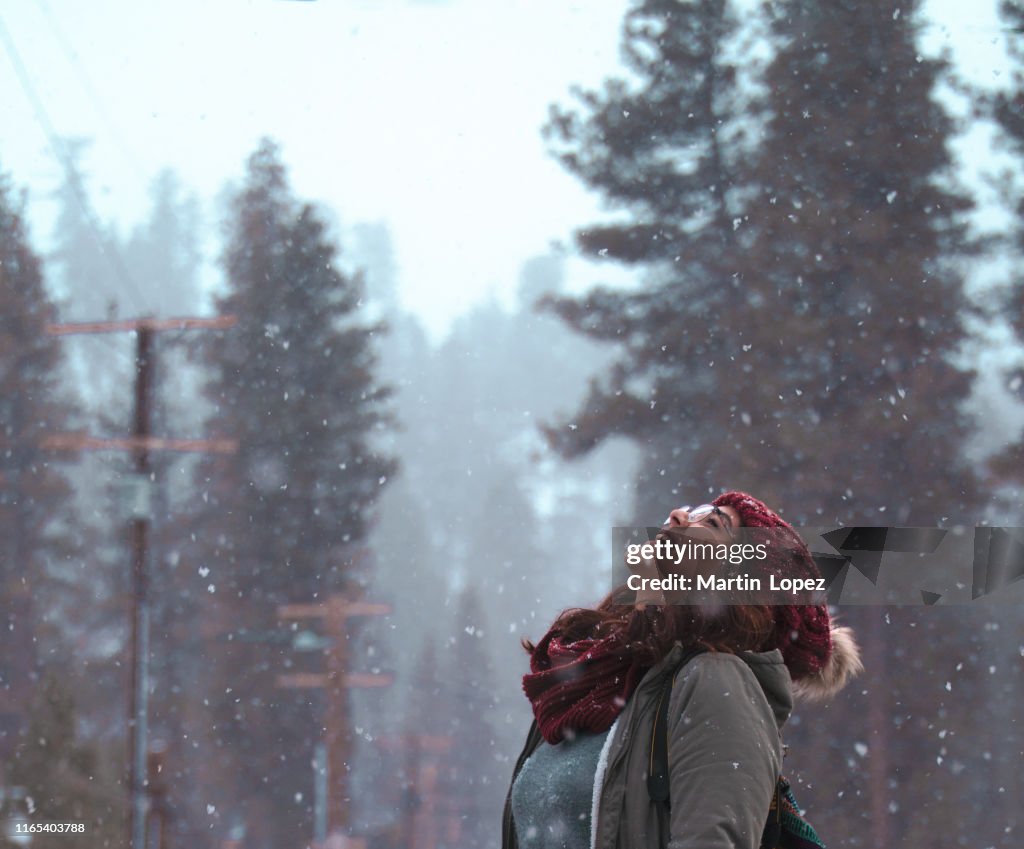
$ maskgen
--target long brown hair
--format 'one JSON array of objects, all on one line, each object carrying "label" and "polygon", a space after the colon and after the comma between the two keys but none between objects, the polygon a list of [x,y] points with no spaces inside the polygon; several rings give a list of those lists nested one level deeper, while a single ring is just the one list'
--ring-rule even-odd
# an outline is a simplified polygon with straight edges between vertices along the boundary
[{"label": "long brown hair", "polygon": [[[617,598],[628,597],[630,590],[624,585],[609,593],[595,608],[568,608],[559,615],[551,627],[558,630],[563,641],[600,638],[619,632],[645,665],[654,665],[670,652],[677,640],[685,646],[700,646],[708,650],[732,653],[763,650],[773,634],[774,620],[771,608],[766,605],[725,605],[711,611],[698,605],[658,604],[638,608],[634,604],[617,602]],[[523,637],[521,644],[531,656],[536,648],[533,642]]]}]

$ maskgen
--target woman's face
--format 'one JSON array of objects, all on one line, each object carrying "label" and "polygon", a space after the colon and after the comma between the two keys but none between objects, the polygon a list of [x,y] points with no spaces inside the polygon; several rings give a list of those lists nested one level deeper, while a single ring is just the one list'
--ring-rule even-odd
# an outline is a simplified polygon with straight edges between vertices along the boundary
[{"label": "woman's face", "polygon": [[[740,515],[733,507],[722,506],[697,521],[692,521],[689,514],[692,508],[682,507],[672,510],[662,527],[667,528],[701,528],[700,539],[707,542],[728,544],[733,538],[736,529],[742,526]],[[645,589],[637,592],[636,606],[640,608],[648,604],[664,604],[666,600],[660,591]],[[646,562],[636,571],[644,577],[665,577],[660,575],[652,562]]]},{"label": "woman's face", "polygon": [[719,542],[728,542],[734,535],[734,530],[742,525],[740,516],[734,508],[727,506],[721,506],[709,515],[696,522],[690,521],[690,507],[683,507],[672,510],[663,526],[664,528],[675,527],[697,527],[706,528],[709,532],[710,541]]}]

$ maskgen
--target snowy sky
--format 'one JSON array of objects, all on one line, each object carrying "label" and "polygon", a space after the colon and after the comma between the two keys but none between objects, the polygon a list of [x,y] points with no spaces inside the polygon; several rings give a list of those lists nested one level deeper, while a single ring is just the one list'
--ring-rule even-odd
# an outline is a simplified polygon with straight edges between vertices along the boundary
[{"label": "snowy sky", "polygon": [[[146,2],[133,0],[22,0],[4,5],[0,18],[55,132],[95,139],[85,161],[96,212],[126,230],[146,213],[148,184],[160,168],[172,165],[205,204],[211,256],[218,244],[214,199],[227,179],[236,179],[261,134],[279,140],[298,194],[329,205],[343,226],[369,220],[387,220],[395,241],[403,302],[422,316],[435,338],[471,303],[491,293],[510,302],[521,263],[600,214],[599,202],[547,154],[539,131],[552,101],[565,102],[572,83],[592,86],[619,69],[618,40],[626,0],[245,0]],[[55,209],[48,194],[60,180],[61,170],[3,43],[0,58],[0,167],[29,191],[34,243],[45,251]],[[958,0],[932,0],[928,50],[948,45],[972,81],[995,83],[1006,67],[993,3],[967,6]],[[585,285],[599,275],[584,268]]]}]

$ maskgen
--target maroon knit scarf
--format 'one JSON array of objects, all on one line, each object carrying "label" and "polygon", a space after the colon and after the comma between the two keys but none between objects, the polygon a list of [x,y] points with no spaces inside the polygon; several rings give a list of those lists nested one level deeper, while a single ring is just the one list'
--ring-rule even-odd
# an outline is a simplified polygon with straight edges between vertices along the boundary
[{"label": "maroon knit scarf", "polygon": [[537,645],[531,657],[531,672],[523,676],[523,689],[532,704],[541,734],[551,745],[562,741],[567,728],[597,732],[608,730],[649,667],[638,661],[636,653],[629,650],[622,635],[616,634],[600,639],[587,639],[563,643],[556,628],[552,628]]}]

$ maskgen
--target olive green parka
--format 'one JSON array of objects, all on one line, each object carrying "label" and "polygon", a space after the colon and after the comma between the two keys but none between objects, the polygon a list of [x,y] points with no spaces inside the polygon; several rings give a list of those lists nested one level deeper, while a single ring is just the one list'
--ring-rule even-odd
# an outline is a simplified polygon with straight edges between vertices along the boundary
[{"label": "olive green parka", "polygon": [[[781,729],[793,709],[791,677],[778,650],[760,653],[704,652],[677,669],[685,651],[678,642],[667,656],[648,670],[608,733],[594,778],[590,849],[758,849],[782,762]],[[652,725],[665,677],[676,673],[669,703],[668,744],[671,813],[650,799],[647,788]],[[510,783],[503,820],[502,849],[520,849],[512,816]],[[544,742],[534,721],[512,776],[513,782],[533,749]]]}]

